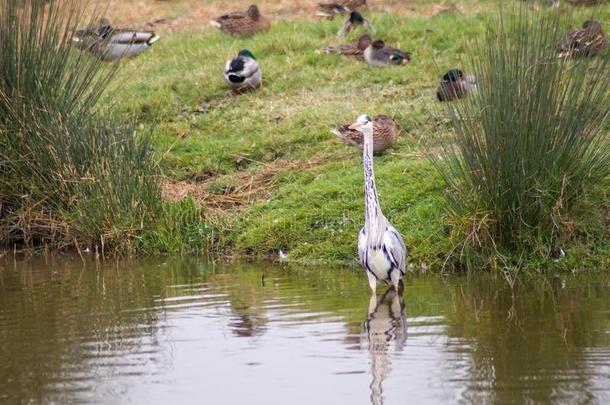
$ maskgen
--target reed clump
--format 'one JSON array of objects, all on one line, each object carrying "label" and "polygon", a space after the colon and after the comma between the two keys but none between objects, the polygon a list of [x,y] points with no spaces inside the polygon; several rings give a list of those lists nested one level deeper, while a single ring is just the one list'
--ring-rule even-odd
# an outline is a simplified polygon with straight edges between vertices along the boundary
[{"label": "reed clump", "polygon": [[511,13],[504,13],[489,25],[483,38],[471,44],[470,71],[476,75],[478,92],[459,102],[446,104],[454,134],[451,139],[438,139],[443,145],[442,159],[434,159],[448,186],[449,215],[460,261],[479,266],[482,262],[472,259],[484,251],[483,257],[502,267],[518,267],[524,258],[560,259],[567,250],[585,239],[589,242],[608,236],[603,217],[608,208],[607,186],[610,173],[610,138],[607,127],[610,102],[610,93],[607,57],[566,60],[558,57],[556,45],[568,24],[563,17],[554,12],[534,11],[525,7]]},{"label": "reed clump", "polygon": [[71,45],[72,35],[81,16],[82,9],[78,1],[56,2],[5,0],[0,6],[0,133],[0,244],[25,247],[48,246],[55,248],[99,248],[107,253],[116,252],[128,253],[137,248],[141,236],[162,210],[157,173],[153,158],[153,149],[148,135],[137,135],[132,125],[125,124],[113,115],[112,108],[100,108],[100,100],[116,72],[117,65],[103,63],[87,54],[76,52]]}]

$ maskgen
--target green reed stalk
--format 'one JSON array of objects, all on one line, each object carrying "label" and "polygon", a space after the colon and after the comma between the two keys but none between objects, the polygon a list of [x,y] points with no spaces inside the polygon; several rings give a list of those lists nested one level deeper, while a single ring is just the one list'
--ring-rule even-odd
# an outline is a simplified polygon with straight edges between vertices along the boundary
[{"label": "green reed stalk", "polygon": [[56,2],[7,0],[0,4],[0,133],[0,244],[17,244],[32,247],[43,244],[59,248],[105,246],[108,252],[134,249],[139,235],[153,221],[161,206],[157,176],[152,156],[153,149],[147,136],[136,136],[133,127],[121,123],[111,115],[111,107],[102,108],[100,101],[116,72],[118,64],[106,64],[87,54],[76,51],[71,44],[72,35],[82,16],[82,5],[77,1]]},{"label": "green reed stalk", "polygon": [[567,248],[596,210],[582,211],[592,191],[608,180],[610,173],[610,137],[607,130],[610,102],[608,58],[560,60],[555,47],[568,25],[564,18],[553,12],[536,11],[523,7],[511,16],[502,15],[489,24],[485,36],[471,45],[470,73],[476,74],[479,92],[460,102],[445,103],[455,135],[451,140],[441,139],[444,151],[443,158],[434,160],[447,182],[451,216],[465,247],[492,250],[514,255],[533,254],[539,250],[546,255],[553,255],[561,248]]}]

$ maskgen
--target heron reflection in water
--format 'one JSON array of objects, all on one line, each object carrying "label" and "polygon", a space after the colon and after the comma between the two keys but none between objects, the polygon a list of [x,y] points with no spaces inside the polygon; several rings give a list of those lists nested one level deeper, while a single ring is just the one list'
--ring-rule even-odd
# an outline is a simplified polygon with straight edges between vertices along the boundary
[{"label": "heron reflection in water", "polygon": [[383,403],[383,394],[382,385],[383,381],[391,369],[391,357],[394,353],[402,351],[405,345],[407,336],[407,326],[404,311],[405,307],[402,294],[391,288],[378,299],[377,294],[372,294],[369,303],[367,318],[362,324],[361,343],[362,350],[368,350],[370,359],[372,381],[370,385],[371,393],[371,404],[376,405]]}]

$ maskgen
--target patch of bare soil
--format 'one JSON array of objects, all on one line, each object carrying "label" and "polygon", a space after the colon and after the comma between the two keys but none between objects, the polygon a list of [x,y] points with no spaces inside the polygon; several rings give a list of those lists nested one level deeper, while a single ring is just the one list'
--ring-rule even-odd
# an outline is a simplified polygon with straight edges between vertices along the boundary
[{"label": "patch of bare soil", "polygon": [[200,204],[209,208],[222,210],[231,209],[238,209],[243,206],[251,204],[259,200],[266,198],[276,182],[278,173],[284,170],[304,170],[318,165],[324,160],[323,156],[312,160],[302,161],[278,159],[271,163],[255,171],[246,171],[234,173],[232,181],[237,184],[220,192],[210,192],[214,183],[219,179],[215,176],[209,177],[203,181],[168,181],[163,184],[162,191],[163,198],[169,201],[178,202],[188,197],[192,198]]}]

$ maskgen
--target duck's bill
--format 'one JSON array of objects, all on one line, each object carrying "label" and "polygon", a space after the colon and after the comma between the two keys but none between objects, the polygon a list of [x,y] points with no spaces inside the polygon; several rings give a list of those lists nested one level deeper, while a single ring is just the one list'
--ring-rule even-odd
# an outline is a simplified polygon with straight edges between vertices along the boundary
[{"label": "duck's bill", "polygon": [[358,130],[360,129],[360,125],[356,123],[350,124],[348,128],[354,130]]}]

